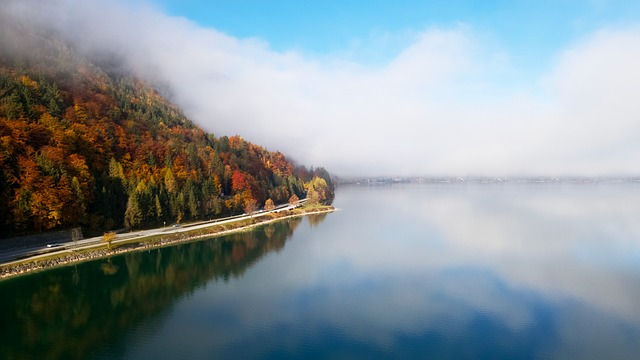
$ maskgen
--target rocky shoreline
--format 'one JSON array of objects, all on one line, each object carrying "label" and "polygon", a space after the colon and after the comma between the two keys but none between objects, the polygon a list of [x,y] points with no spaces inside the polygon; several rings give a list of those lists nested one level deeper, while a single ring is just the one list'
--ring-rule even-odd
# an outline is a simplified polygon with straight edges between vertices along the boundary
[{"label": "rocky shoreline", "polygon": [[201,230],[196,234],[183,233],[181,234],[173,234],[164,238],[147,241],[143,240],[136,243],[126,243],[121,245],[117,245],[112,249],[102,248],[94,250],[86,250],[79,252],[73,252],[66,254],[62,253],[49,259],[37,260],[30,261],[27,259],[16,264],[8,265],[0,265],[0,280],[12,278],[36,272],[69,265],[108,257],[134,251],[138,251],[174,245],[179,243],[188,242],[204,238],[221,236],[236,232],[244,231],[258,226],[291,218],[331,212],[336,210],[332,207],[328,207],[324,209],[307,211],[300,213],[262,220],[258,219],[254,223],[220,231],[201,232]]}]

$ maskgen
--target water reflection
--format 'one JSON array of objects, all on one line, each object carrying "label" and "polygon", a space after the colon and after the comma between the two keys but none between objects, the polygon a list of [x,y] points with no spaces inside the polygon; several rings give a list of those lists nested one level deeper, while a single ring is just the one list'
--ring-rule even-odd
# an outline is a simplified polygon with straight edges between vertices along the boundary
[{"label": "water reflection", "polygon": [[240,233],[221,238],[148,251],[131,253],[125,255],[50,271],[0,283],[0,359],[85,359],[98,348],[108,348],[112,351],[125,348],[126,337],[132,335],[139,323],[148,323],[155,318],[165,316],[176,301],[212,281],[236,279],[267,253],[281,250],[302,219],[293,219],[267,225],[250,232]]},{"label": "water reflection", "polygon": [[[640,208],[628,204],[640,204],[640,189],[635,188],[421,187],[407,187],[340,189],[335,205],[342,210],[328,217],[317,231],[298,231],[281,257],[268,259],[231,288],[208,287],[197,298],[181,304],[155,336],[135,346],[131,358],[150,358],[164,354],[194,358],[338,358],[579,358],[636,359],[640,353],[640,269],[631,261],[640,247],[633,239],[640,239]],[[201,334],[203,338],[181,337],[176,341],[176,329],[188,329],[182,332]],[[196,316],[204,320],[193,323]]]},{"label": "water reflection", "polygon": [[[392,301],[368,300],[371,308],[362,312],[372,316],[380,327],[374,332],[364,321],[358,330],[361,334],[369,332],[372,339],[385,334],[388,343],[399,336],[393,320],[379,314],[395,305],[403,310],[394,316],[416,317],[415,321],[403,321],[403,331],[418,334],[429,330],[456,344],[456,338],[480,355],[484,349],[472,349],[475,339],[494,350],[494,355],[525,356],[572,358],[636,358],[640,352],[640,279],[639,254],[640,222],[640,188],[620,186],[582,187],[578,186],[536,187],[516,186],[478,187],[462,186],[456,187],[416,186],[375,189],[353,189],[337,198],[346,202],[337,206],[345,208],[365,203],[358,214],[340,214],[367,225],[352,234],[353,238],[366,238],[368,247],[363,252],[362,242],[340,244],[340,252],[348,257],[352,283],[385,283],[381,278],[389,278],[384,291],[398,295]],[[504,335],[493,338],[486,326]],[[376,215],[383,208],[384,216]]]},{"label": "water reflection", "polygon": [[322,223],[325,220],[329,213],[323,213],[309,215],[308,214],[307,219],[310,225],[310,226],[315,227]]},{"label": "water reflection", "polygon": [[[17,347],[60,346],[55,356],[83,357],[96,343],[104,346],[90,357],[141,359],[174,358],[206,359],[215,358],[471,358],[640,359],[640,221],[640,186],[411,186],[372,188],[339,188],[335,204],[341,211],[285,226],[268,226],[252,234],[240,234],[232,241],[208,241],[150,253],[132,254],[72,270],[51,272],[0,285],[2,305],[9,301],[11,312],[1,311],[2,324],[20,321],[16,335],[3,328],[1,355],[17,355]],[[52,345],[61,338],[75,345]],[[46,311],[50,297],[56,311]],[[42,329],[53,328],[54,337]],[[5,296],[5,289],[18,296]]]}]

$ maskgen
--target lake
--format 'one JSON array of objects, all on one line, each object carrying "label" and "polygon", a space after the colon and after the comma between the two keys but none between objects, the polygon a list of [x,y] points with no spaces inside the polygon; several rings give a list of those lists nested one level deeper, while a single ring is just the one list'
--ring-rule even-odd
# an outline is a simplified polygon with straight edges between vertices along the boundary
[{"label": "lake", "polygon": [[347,186],[337,189],[334,213],[284,221],[239,234],[104,259],[0,282],[0,359],[334,359],[415,358],[448,359],[640,359],[640,184],[402,184],[385,186]]}]

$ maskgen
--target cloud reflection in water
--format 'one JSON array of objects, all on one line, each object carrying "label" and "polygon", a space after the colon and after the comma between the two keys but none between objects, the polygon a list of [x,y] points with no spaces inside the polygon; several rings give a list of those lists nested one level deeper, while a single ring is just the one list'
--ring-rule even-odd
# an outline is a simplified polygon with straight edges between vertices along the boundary
[{"label": "cloud reflection in water", "polygon": [[[340,188],[336,203],[341,210],[327,217],[320,226],[300,226],[283,252],[268,255],[234,283],[209,285],[202,293],[180,304],[163,329],[166,336],[179,328],[181,334],[191,334],[193,314],[209,321],[196,332],[210,337],[205,347],[200,339],[185,336],[181,339],[193,353],[226,356],[241,354],[248,356],[355,357],[405,356],[530,358],[535,357],[572,358],[633,358],[640,353],[640,271],[638,264],[640,225],[639,188],[619,186],[421,186],[414,185],[377,188]],[[167,338],[160,336],[157,347]]]}]

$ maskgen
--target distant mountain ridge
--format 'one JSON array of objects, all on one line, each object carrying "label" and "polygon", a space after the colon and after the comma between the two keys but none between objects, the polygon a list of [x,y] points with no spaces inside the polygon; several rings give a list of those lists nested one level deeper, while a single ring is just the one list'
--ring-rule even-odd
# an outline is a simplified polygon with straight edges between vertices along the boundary
[{"label": "distant mountain ridge", "polygon": [[147,83],[133,75],[122,72],[115,56],[107,67],[80,55],[66,42],[53,34],[0,17],[0,117],[0,229],[3,236],[81,226],[96,233],[126,227],[146,227],[244,212],[260,207],[269,199],[276,203],[287,202],[291,196],[305,197],[315,177],[323,179],[327,189],[323,189],[321,201],[327,201],[334,195],[330,175],[322,168],[308,170],[289,161],[282,153],[269,151],[238,136],[215,137],[196,126],[178,109]]}]

